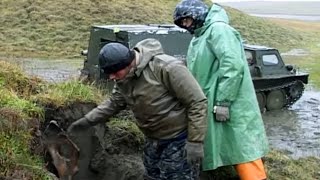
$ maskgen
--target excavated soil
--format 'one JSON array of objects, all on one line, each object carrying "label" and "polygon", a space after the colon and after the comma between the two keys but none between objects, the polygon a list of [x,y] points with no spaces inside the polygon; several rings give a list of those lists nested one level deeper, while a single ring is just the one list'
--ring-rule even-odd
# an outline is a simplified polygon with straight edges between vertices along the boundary
[{"label": "excavated soil", "polygon": [[[101,125],[97,125],[80,134],[75,134],[71,139],[77,144],[80,149],[79,170],[77,174],[75,174],[74,179],[107,180],[136,180],[143,179],[143,166],[141,157],[142,153],[142,142],[140,142],[134,137],[135,135],[123,129],[115,127]],[[81,103],[76,103],[67,107],[59,108],[56,109],[51,107],[46,107],[45,122],[40,126],[40,130],[42,133],[51,120],[56,120],[61,127],[65,129],[74,121],[80,118],[96,106],[95,104]],[[50,155],[43,148],[44,152],[43,155],[47,164],[47,169],[51,172],[57,175],[57,171],[52,162]],[[40,149],[35,144],[34,145],[33,149]],[[36,137],[34,142],[39,141],[39,137]],[[41,143],[37,143],[38,146]]]}]

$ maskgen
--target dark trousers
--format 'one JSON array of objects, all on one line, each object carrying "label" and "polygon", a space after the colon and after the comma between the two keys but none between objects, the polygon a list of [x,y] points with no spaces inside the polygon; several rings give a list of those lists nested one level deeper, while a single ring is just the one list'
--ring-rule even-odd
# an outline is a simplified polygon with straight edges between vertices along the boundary
[{"label": "dark trousers", "polygon": [[186,145],[187,133],[183,132],[177,137],[172,139],[166,140],[156,140],[147,138],[144,150],[144,154],[143,161],[145,167],[145,171],[144,178],[147,180],[197,180],[199,176],[199,165],[192,165],[187,162],[185,146]]}]

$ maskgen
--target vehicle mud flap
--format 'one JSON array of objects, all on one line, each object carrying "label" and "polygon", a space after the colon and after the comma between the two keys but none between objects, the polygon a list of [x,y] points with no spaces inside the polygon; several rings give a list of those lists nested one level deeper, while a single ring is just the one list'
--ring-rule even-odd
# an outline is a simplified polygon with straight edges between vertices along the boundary
[{"label": "vehicle mud flap", "polygon": [[51,156],[52,162],[58,173],[59,178],[62,180],[72,180],[74,175],[79,171],[78,165],[79,155],[80,151],[76,144],[69,138],[65,131],[62,130],[56,121],[50,121],[49,125],[46,128],[44,132],[41,137],[42,143],[43,143],[47,153]]}]

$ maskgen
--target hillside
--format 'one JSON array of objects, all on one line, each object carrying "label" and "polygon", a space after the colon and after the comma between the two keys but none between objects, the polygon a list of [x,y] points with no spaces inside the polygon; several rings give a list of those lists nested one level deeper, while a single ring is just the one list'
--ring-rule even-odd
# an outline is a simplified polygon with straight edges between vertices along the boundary
[{"label": "hillside", "polygon": [[[90,26],[96,24],[136,24],[159,23],[172,23],[172,15],[175,5],[179,1],[173,0],[140,0],[133,3],[123,0],[110,0],[106,1],[98,0],[65,1],[61,0],[50,1],[36,0],[21,0],[19,1],[5,0],[0,1],[0,21],[1,25],[0,30],[0,56],[11,57],[75,57],[79,56],[79,52],[87,47],[89,35]],[[307,40],[301,33],[287,28],[276,25],[264,19],[249,16],[235,9],[227,8],[228,13],[231,15],[231,22],[233,26],[241,32],[244,38],[250,43],[262,44],[279,48],[286,49],[300,45]]]}]

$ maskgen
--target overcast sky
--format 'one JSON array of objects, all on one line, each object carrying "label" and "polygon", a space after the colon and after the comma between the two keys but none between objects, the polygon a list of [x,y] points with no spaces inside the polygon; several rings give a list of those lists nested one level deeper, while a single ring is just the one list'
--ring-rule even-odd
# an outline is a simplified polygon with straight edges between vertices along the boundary
[{"label": "overcast sky", "polygon": [[255,2],[262,1],[301,1],[299,2],[308,1],[318,1],[319,3],[320,0],[211,0],[214,2],[234,2],[249,1],[257,1]]}]

